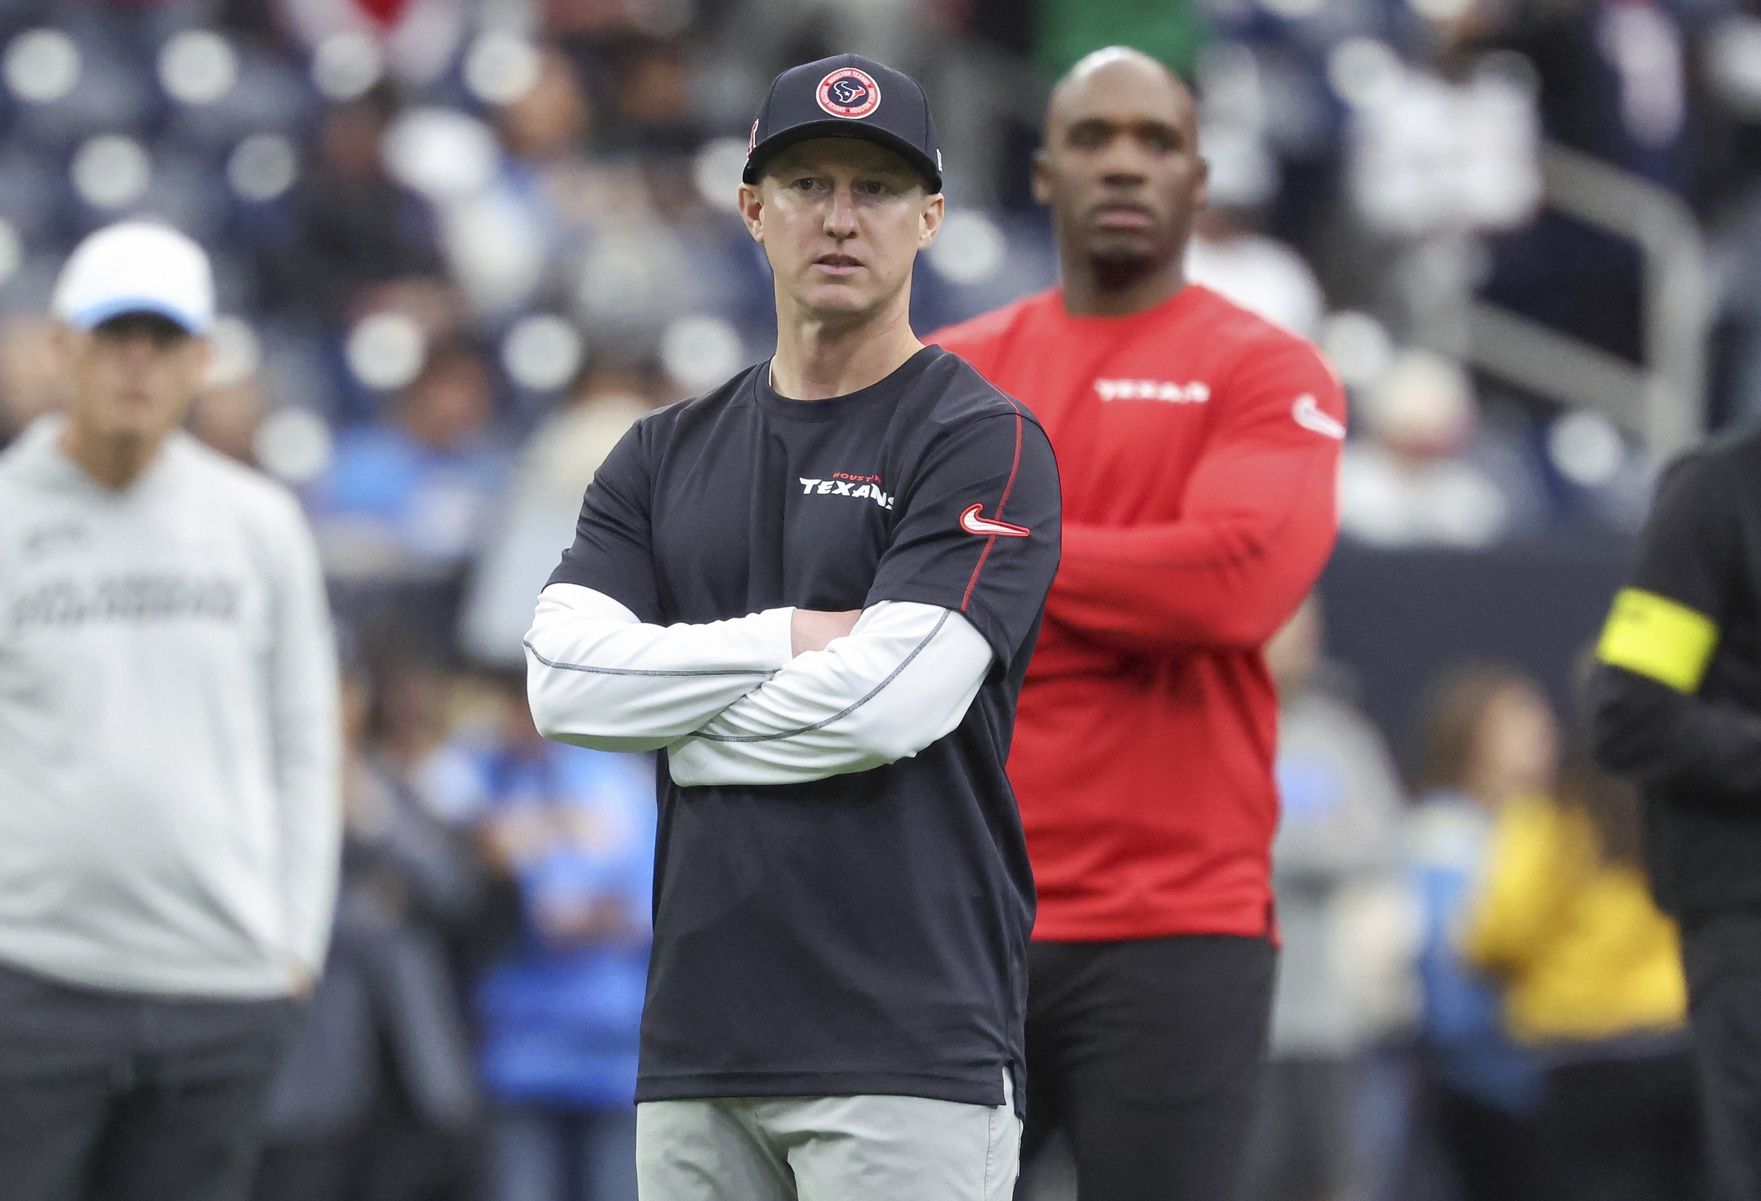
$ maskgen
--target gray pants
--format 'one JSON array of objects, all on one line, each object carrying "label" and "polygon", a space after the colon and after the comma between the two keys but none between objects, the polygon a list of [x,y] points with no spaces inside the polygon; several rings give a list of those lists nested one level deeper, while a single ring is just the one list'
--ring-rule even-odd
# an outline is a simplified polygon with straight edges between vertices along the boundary
[{"label": "gray pants", "polygon": [[742,1098],[646,1102],[637,1106],[637,1171],[641,1201],[1009,1201],[1018,1172],[1021,1126],[1009,1098],[998,1108],[912,1097],[866,1095],[811,1098]]},{"label": "gray pants", "polygon": [[0,964],[0,1195],[8,1201],[227,1201],[244,1197],[256,1158],[261,1117],[270,1081],[291,1036],[299,1010],[292,1002],[183,1000],[93,990],[58,983]]}]

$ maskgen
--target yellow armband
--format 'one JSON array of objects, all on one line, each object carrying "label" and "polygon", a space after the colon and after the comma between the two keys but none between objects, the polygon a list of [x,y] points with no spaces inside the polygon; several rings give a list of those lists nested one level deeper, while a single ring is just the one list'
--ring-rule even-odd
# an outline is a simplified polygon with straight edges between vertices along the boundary
[{"label": "yellow armband", "polygon": [[1599,661],[1650,678],[1684,694],[1697,691],[1720,635],[1717,625],[1706,615],[1666,597],[1633,587],[1618,592],[1596,648]]}]

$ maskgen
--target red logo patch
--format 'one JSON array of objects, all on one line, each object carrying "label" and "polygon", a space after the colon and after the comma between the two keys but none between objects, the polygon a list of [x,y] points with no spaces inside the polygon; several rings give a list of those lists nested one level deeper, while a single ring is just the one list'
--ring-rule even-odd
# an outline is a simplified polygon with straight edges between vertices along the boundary
[{"label": "red logo patch", "polygon": [[982,517],[982,504],[975,504],[968,507],[960,514],[959,523],[962,530],[971,534],[988,537],[1027,537],[1031,534],[1030,528],[994,519]]},{"label": "red logo patch", "polygon": [[877,83],[869,74],[855,67],[845,67],[832,72],[822,79],[816,89],[816,98],[820,107],[830,115],[848,119],[859,119],[869,116],[878,108],[881,97]]}]

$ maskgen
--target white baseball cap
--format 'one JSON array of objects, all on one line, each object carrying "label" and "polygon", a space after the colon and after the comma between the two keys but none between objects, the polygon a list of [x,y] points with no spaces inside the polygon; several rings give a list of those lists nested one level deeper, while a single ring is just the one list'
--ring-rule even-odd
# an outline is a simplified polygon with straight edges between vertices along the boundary
[{"label": "white baseball cap", "polygon": [[86,237],[70,255],[58,279],[52,302],[53,314],[76,328],[88,330],[118,315],[141,312],[164,316],[192,334],[206,334],[214,320],[214,297],[211,266],[204,250],[187,235],[165,226],[143,221],[126,221],[107,226]]}]

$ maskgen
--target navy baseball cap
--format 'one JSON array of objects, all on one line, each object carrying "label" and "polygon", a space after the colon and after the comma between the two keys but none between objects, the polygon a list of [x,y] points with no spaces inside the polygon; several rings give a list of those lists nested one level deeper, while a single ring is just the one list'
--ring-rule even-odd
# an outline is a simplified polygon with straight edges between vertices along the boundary
[{"label": "navy baseball cap", "polygon": [[856,55],[846,53],[791,68],[776,77],[752,125],[743,181],[756,184],[765,162],[784,148],[809,138],[839,136],[870,140],[901,155],[926,176],[931,194],[942,189],[942,169],[939,145],[924,89],[914,79],[881,63]]}]

